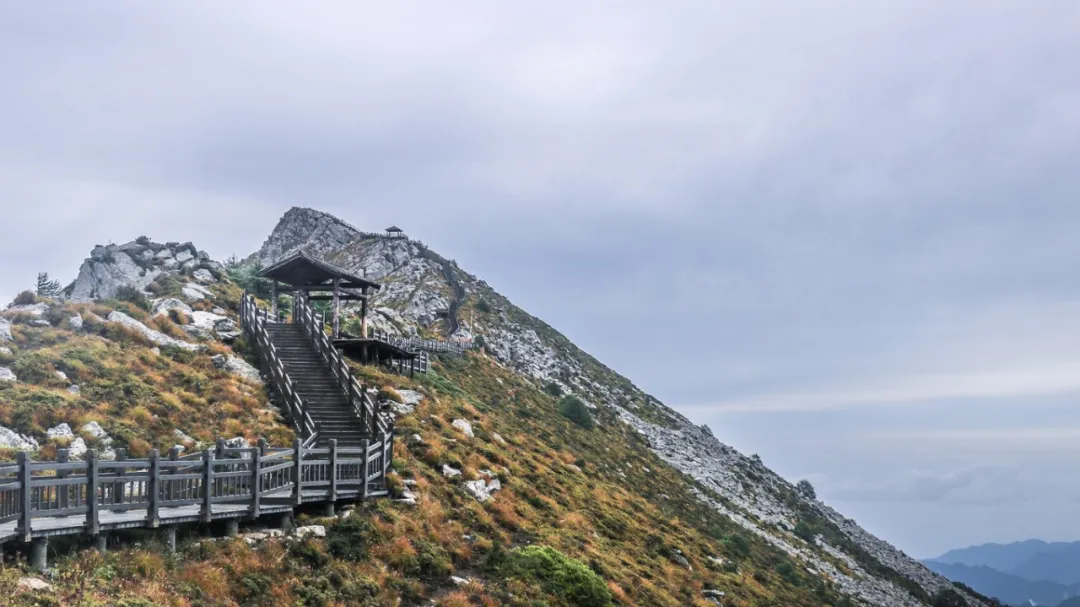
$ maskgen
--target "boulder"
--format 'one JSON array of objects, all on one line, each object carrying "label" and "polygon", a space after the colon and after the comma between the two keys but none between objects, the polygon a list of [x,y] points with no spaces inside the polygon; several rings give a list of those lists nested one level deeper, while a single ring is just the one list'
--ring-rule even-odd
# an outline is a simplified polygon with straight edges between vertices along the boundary
[{"label": "boulder", "polygon": [[38,318],[42,317],[48,311],[48,305],[44,303],[37,303],[33,304],[19,305],[10,306],[4,313],[17,314],[23,314]]},{"label": "boulder", "polygon": [[194,278],[201,283],[211,283],[216,282],[216,280],[211,272],[204,268],[196,270],[193,274]]},{"label": "boulder", "polygon": [[75,438],[73,431],[67,423],[62,423],[47,430],[46,434],[49,439],[57,439],[66,440]]},{"label": "boulder", "polygon": [[419,404],[423,398],[423,395],[417,391],[405,389],[397,389],[398,394],[401,396],[402,402],[406,405],[415,406]]},{"label": "boulder", "polygon": [[59,379],[66,382],[70,380],[69,379],[65,372],[64,372],[60,370],[56,370],[55,373],[58,379]]},{"label": "boulder", "polygon": [[297,527],[292,533],[291,536],[297,539],[302,539],[310,535],[316,537],[326,537],[326,530],[324,526],[320,525],[312,525],[308,526]]},{"label": "boulder", "polygon": [[212,293],[206,288],[196,284],[188,283],[182,287],[182,294],[185,300],[190,301],[200,301],[211,297]]},{"label": "boulder", "polygon": [[5,448],[9,448],[28,451],[38,449],[39,445],[33,438],[19,434],[5,427],[0,426],[0,447]]},{"label": "boulder", "polygon": [[162,298],[154,301],[151,313],[155,316],[168,315],[171,310],[179,310],[188,315],[192,315],[192,308],[178,298]]},{"label": "boulder", "polygon": [[450,478],[455,478],[461,476],[462,473],[460,469],[456,469],[448,465],[444,464],[442,468],[442,473],[445,477]]},{"label": "boulder", "polygon": [[6,367],[0,367],[0,382],[13,382],[17,381],[16,375],[10,369]]},{"label": "boulder", "polygon": [[45,319],[35,319],[30,322],[30,325],[36,327],[41,328],[50,327],[51,323]]},{"label": "boulder", "polygon": [[84,323],[83,319],[81,315],[76,314],[70,317],[68,321],[69,326],[72,330],[79,331],[83,330]]},{"label": "boulder", "polygon": [[202,349],[202,347],[191,343],[175,339],[148,327],[137,320],[119,311],[112,311],[107,318],[109,322],[116,322],[134,329],[141,334],[149,341],[159,346],[173,346],[190,351],[194,351]]},{"label": "boulder", "polygon": [[501,485],[497,479],[490,481],[478,480],[464,482],[464,489],[480,502],[487,502],[493,498],[493,494],[501,489]]},{"label": "boulder", "polygon": [[77,395],[81,393],[81,389],[78,385],[72,384],[65,390],[71,394]]},{"label": "boulder", "polygon": [[418,434],[413,434],[409,437],[408,442],[410,444],[423,444],[424,442],[422,437]]},{"label": "boulder", "polygon": [[17,585],[17,589],[22,592],[32,592],[53,590],[53,586],[45,581],[38,578],[25,577],[18,580]]},{"label": "boulder", "polygon": [[233,449],[237,449],[248,448],[249,444],[245,438],[241,436],[238,436],[233,438],[225,440],[223,445],[227,448]]},{"label": "boulder", "polygon": [[472,426],[469,422],[463,419],[455,419],[452,423],[453,427],[457,429],[470,438],[474,437]]},{"label": "boulder", "polygon": [[69,456],[73,459],[83,459],[88,449],[88,448],[83,438],[77,436],[68,446]]},{"label": "boulder", "polygon": [[87,301],[112,298],[120,287],[128,286],[143,290],[163,272],[159,267],[146,268],[147,263],[143,261],[137,248],[127,246],[108,245],[95,247],[89,259],[85,260],[80,269],[71,293],[70,299],[74,301]]},{"label": "boulder", "polygon": [[254,367],[242,359],[234,356],[217,355],[211,358],[211,360],[215,367],[252,382],[263,383],[259,370]]},{"label": "boulder", "polygon": [[173,435],[176,439],[182,443],[189,444],[196,442],[194,439],[179,429],[174,429]]},{"label": "boulder", "polygon": [[[103,448],[98,459],[109,461],[114,460],[116,456],[115,450],[112,448],[113,440],[100,425],[97,421],[92,421],[84,425],[81,429],[82,432],[89,434],[98,440]],[[73,441],[72,449],[76,443]],[[76,442],[81,440],[77,438]],[[82,446],[85,448],[85,442]]]},{"label": "boulder", "polygon": [[0,317],[0,342],[8,342],[13,341],[13,336],[11,330],[11,325],[9,321],[5,318]]},{"label": "boulder", "polygon": [[389,406],[392,411],[396,416],[400,416],[411,415],[414,411],[414,407],[407,404],[398,403],[393,401],[388,401]]},{"label": "boulder", "polygon": [[493,433],[492,438],[497,442],[504,445],[508,443],[507,442],[501,435],[497,433]]}]

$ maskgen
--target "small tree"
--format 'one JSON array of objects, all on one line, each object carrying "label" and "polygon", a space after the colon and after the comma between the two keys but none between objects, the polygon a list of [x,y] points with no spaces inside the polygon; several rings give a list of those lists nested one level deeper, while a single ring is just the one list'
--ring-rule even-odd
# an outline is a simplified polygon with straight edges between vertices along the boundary
[{"label": "small tree", "polygon": [[59,281],[51,280],[47,272],[40,272],[37,276],[37,283],[36,292],[39,297],[46,298],[55,298],[61,295],[62,289]]},{"label": "small tree", "polygon": [[574,396],[567,396],[560,401],[559,408],[559,412],[565,417],[577,425],[585,429],[590,430],[594,428],[595,423],[590,410],[586,404],[580,399]]},{"label": "small tree", "polygon": [[808,480],[804,479],[798,482],[796,486],[796,490],[804,499],[811,500],[816,500],[816,492],[811,483]]},{"label": "small tree", "polygon": [[955,590],[948,588],[944,588],[934,595],[932,603],[932,607],[968,607],[968,602]]}]

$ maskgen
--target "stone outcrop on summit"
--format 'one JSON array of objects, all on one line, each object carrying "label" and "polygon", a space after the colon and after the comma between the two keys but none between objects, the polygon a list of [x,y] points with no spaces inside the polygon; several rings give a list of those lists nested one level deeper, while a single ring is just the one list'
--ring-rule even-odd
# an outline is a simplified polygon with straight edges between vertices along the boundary
[{"label": "stone outcrop on summit", "polygon": [[128,286],[143,290],[164,272],[205,269],[209,271],[219,269],[220,265],[211,261],[208,254],[197,249],[191,243],[177,244],[160,244],[142,238],[122,245],[96,246],[80,268],[78,276],[67,296],[74,301],[90,301],[98,299],[107,299],[115,295],[118,288]]}]

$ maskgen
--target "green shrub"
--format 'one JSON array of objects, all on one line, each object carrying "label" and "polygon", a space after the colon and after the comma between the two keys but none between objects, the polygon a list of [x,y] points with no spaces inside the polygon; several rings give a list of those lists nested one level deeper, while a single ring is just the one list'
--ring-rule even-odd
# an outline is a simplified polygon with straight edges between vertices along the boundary
[{"label": "green shrub", "polygon": [[934,607],[968,607],[968,603],[959,593],[952,589],[946,588],[939,591],[933,598],[931,605]]},{"label": "green shrub", "polygon": [[567,396],[560,401],[559,408],[559,412],[565,417],[577,425],[585,429],[590,430],[596,426],[591,412],[585,403],[580,399],[574,396]]},{"label": "green shrub", "polygon": [[794,529],[794,534],[798,537],[809,543],[813,543],[815,538],[816,534],[812,527],[803,521],[799,520]]},{"label": "green shrub", "polygon": [[484,299],[480,299],[475,305],[476,309],[486,314],[492,312],[492,308],[490,304]]},{"label": "green shrub", "polygon": [[32,291],[27,290],[20,293],[15,297],[12,303],[14,305],[29,305],[37,303],[37,295]]},{"label": "green shrub", "polygon": [[557,383],[552,381],[546,383],[543,388],[545,392],[554,397],[557,398],[561,397],[563,394],[562,387]]},{"label": "green shrub", "polygon": [[151,307],[149,301],[143,292],[137,288],[129,285],[124,285],[116,289],[113,298],[118,301],[125,301],[145,310],[150,310]]},{"label": "green shrub", "polygon": [[337,558],[349,561],[362,561],[367,557],[368,547],[371,543],[375,530],[369,519],[360,516],[354,515],[329,528],[327,536],[327,547],[330,553]]},{"label": "green shrub", "polygon": [[529,546],[513,550],[507,557],[502,569],[505,576],[528,581],[537,584],[543,591],[560,599],[562,604],[577,607],[606,607],[610,605],[613,597],[604,580],[582,562],[567,556],[551,547],[541,546]]}]

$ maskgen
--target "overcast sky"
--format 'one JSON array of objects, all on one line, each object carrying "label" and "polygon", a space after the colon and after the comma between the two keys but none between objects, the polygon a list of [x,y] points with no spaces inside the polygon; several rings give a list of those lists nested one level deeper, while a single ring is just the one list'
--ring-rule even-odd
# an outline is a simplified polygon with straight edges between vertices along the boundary
[{"label": "overcast sky", "polygon": [[[642,387],[788,477],[813,479],[820,497],[919,558],[973,543],[1027,539],[1080,540],[1080,138],[1080,4],[1073,2],[768,2],[319,3],[319,7],[262,2],[185,2],[5,3],[0,10],[0,297],[5,302],[44,269],[68,284],[93,245],[135,239],[191,241],[219,259],[255,251],[288,206],[311,206],[373,231],[395,222],[550,323]],[[659,342],[646,357],[630,347],[644,331]]]}]

